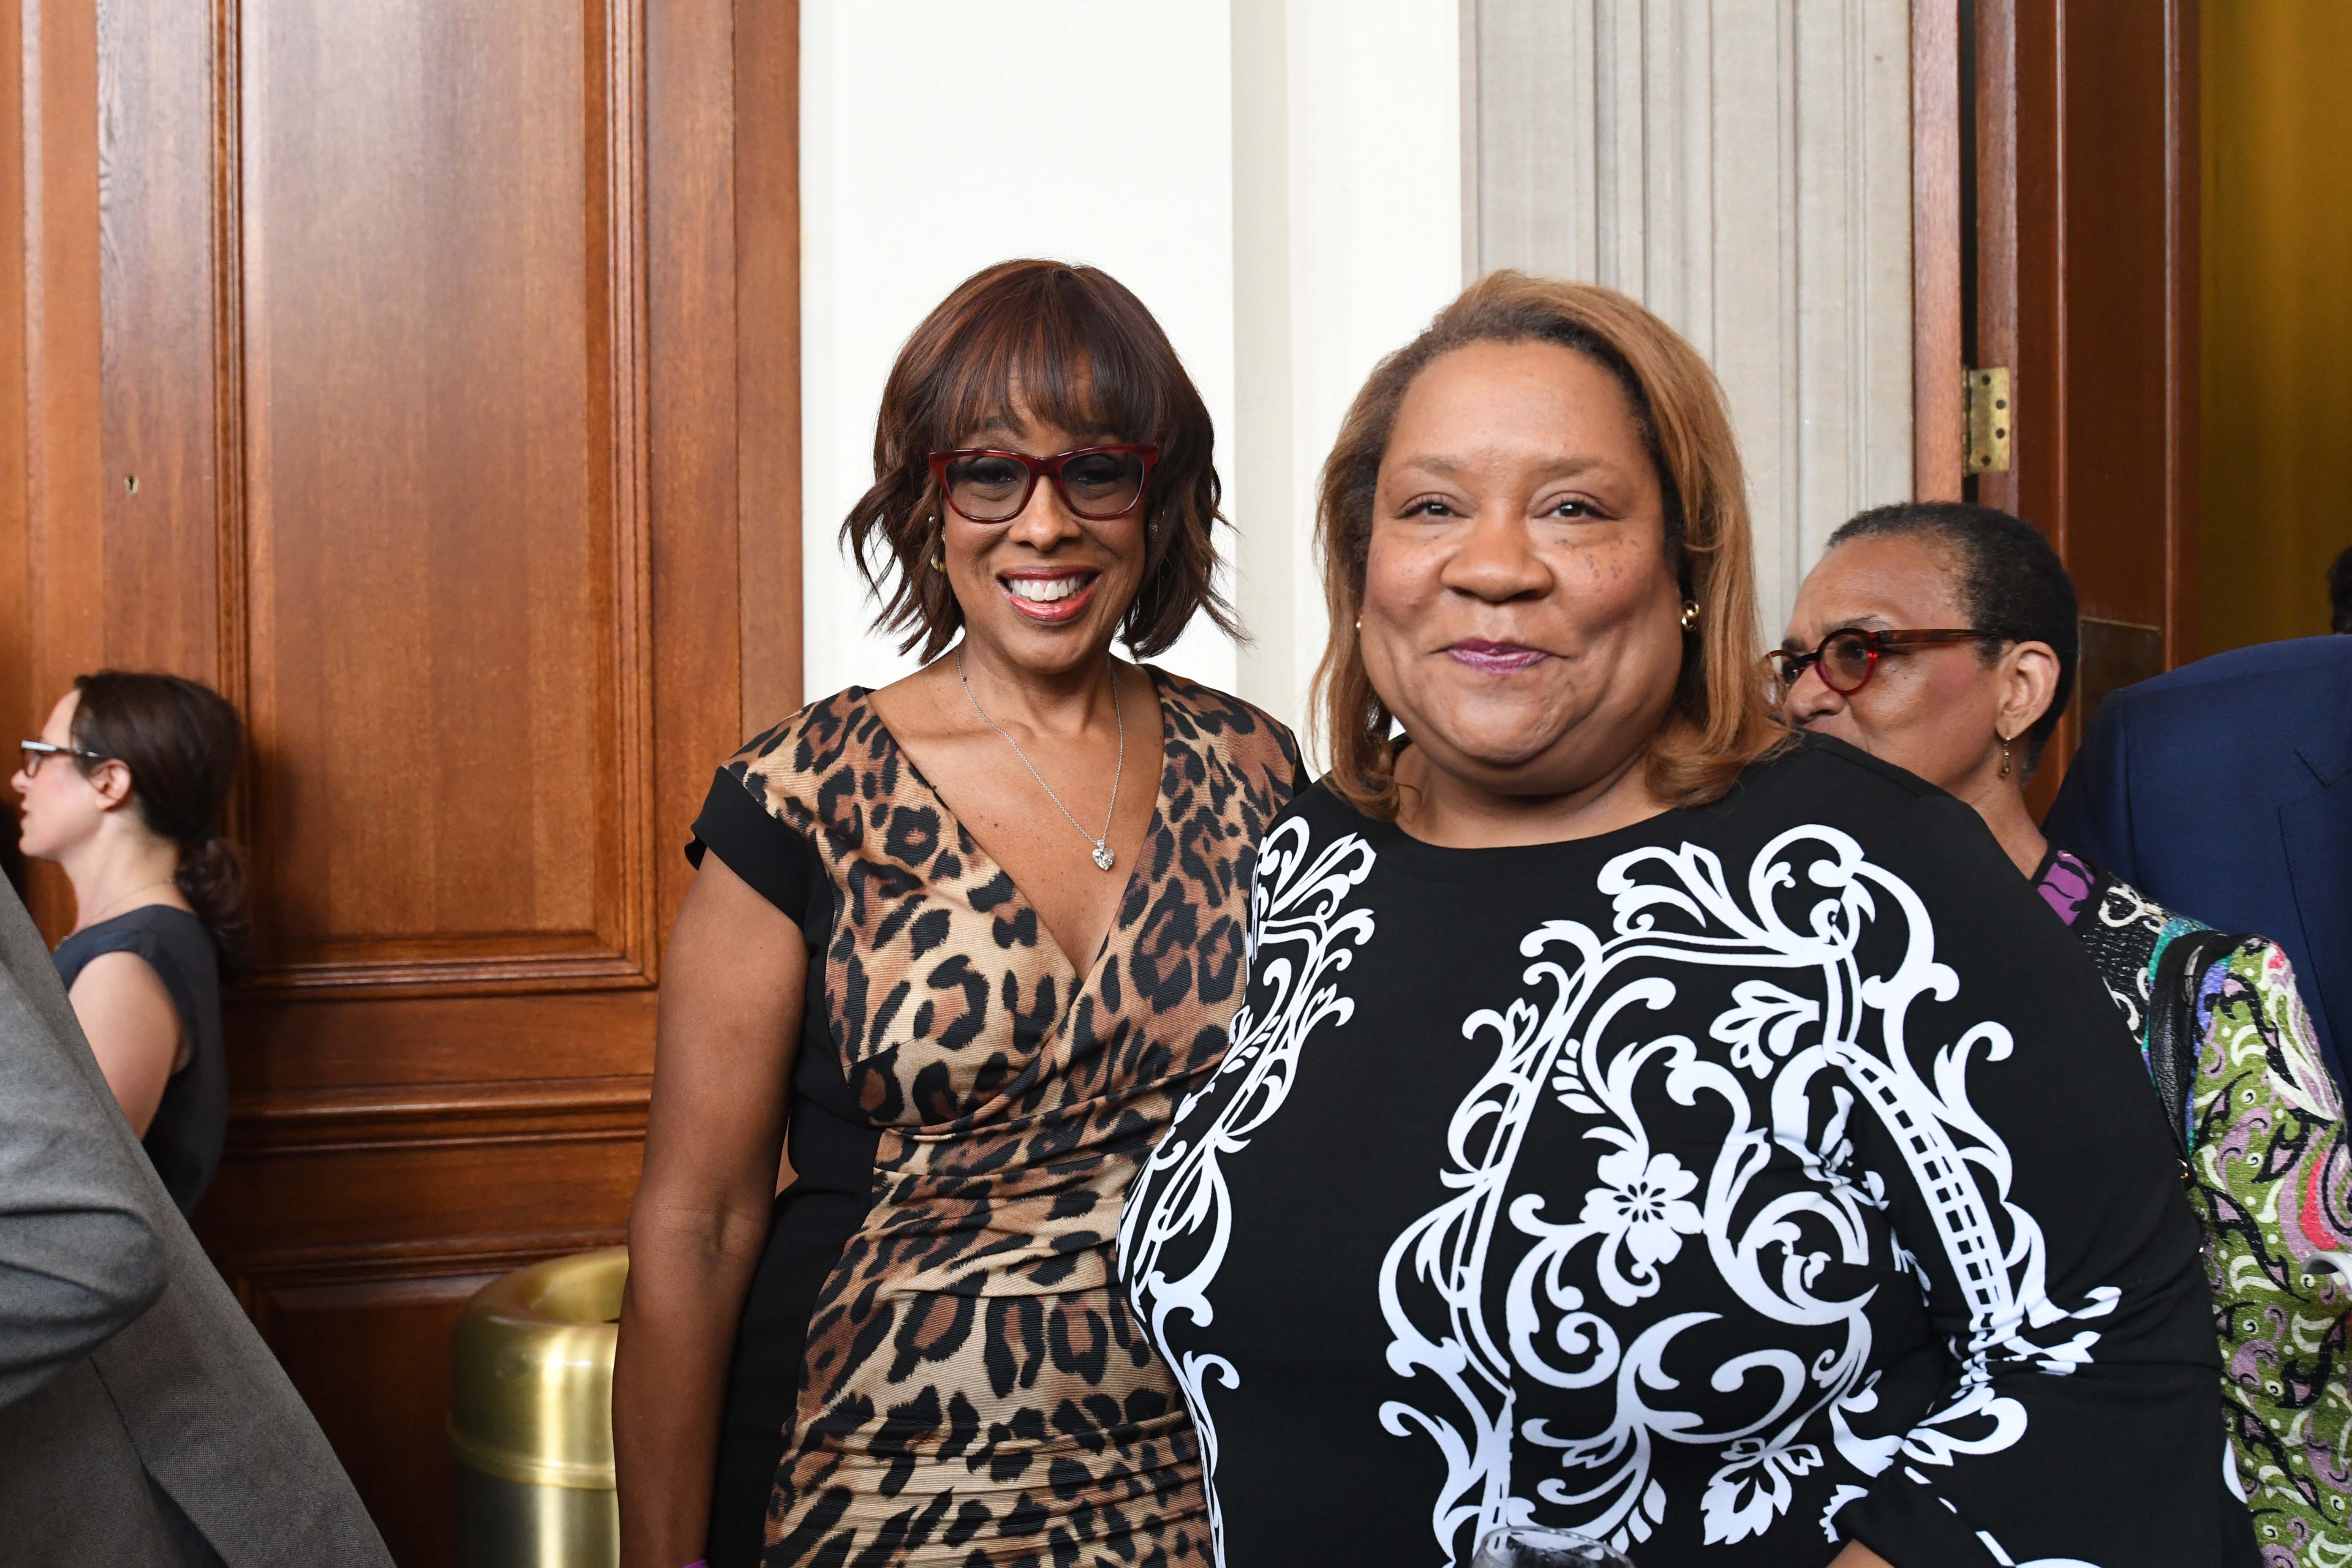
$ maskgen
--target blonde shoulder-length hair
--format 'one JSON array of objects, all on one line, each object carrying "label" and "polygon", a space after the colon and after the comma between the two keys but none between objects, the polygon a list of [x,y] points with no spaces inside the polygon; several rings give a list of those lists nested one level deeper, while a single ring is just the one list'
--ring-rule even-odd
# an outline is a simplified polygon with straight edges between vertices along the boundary
[{"label": "blonde shoulder-length hair", "polygon": [[1665,514],[1664,549],[1685,597],[1697,605],[1696,629],[1685,638],[1682,668],[1668,719],[1652,742],[1647,762],[1649,788],[1672,806],[1696,806],[1722,797],[1741,770],[1787,742],[1790,732],[1769,707],[1759,630],[1751,531],[1742,468],[1719,384],[1696,352],[1653,312],[1614,289],[1504,270],[1483,277],[1437,316],[1419,338],[1379,363],[1349,410],[1318,484],[1318,528],[1331,636],[1315,677],[1315,723],[1331,748],[1327,785],[1366,815],[1393,820],[1400,804],[1393,769],[1392,716],[1370,682],[1354,627],[1361,607],[1378,473],[1402,400],[1415,377],[1438,356],[1482,342],[1556,343],[1590,357],[1622,383],[1661,481]]}]

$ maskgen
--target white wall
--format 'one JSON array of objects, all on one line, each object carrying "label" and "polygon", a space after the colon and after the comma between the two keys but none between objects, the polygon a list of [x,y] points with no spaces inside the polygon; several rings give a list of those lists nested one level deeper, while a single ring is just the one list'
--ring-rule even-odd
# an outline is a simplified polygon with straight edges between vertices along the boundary
[{"label": "white wall", "polygon": [[[1202,392],[1222,436],[1231,428],[1234,406],[1230,45],[1224,5],[1103,4],[1079,0],[811,0],[802,7],[804,689],[813,699],[854,683],[877,687],[914,668],[868,626],[876,606],[835,540],[842,518],[871,482],[874,421],[887,374],[907,335],[955,285],[984,265],[1037,255],[1094,264],[1119,278],[1154,311]],[[1191,635],[1163,662],[1229,690],[1236,674],[1232,646],[1215,633]]]},{"label": "white wall", "polygon": [[1305,700],[1328,632],[1313,530],[1316,479],[1348,405],[1379,358],[1406,343],[1463,286],[1459,9],[1445,0],[1234,0],[1238,415],[1235,502],[1239,605],[1255,641],[1241,651],[1241,692],[1307,733]]},{"label": "white wall", "polygon": [[[1089,261],[1127,282],[1159,318],[1208,402],[1237,534],[1223,542],[1238,572],[1232,592],[1256,641],[1244,650],[1198,629],[1160,662],[1253,699],[1297,726],[1324,629],[1310,545],[1313,476],[1347,402],[1378,355],[1402,343],[1462,283],[1458,7],[1453,0],[809,0],[802,8],[805,690],[812,696],[893,679],[911,666],[866,626],[875,607],[835,542],[840,519],[870,482],[873,418],[890,363],[908,333],[951,287],[982,266],[1018,255]],[[957,201],[995,178],[1022,199]],[[1107,178],[1123,198],[1102,201]]]}]

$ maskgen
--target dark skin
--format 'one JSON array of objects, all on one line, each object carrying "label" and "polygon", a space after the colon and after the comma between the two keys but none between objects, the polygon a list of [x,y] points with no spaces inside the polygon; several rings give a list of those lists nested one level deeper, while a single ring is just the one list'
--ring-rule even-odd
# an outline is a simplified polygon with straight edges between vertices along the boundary
[{"label": "dark skin", "polygon": [[[2022,875],[2037,870],[2047,844],[2025,802],[2024,736],[2048,708],[2055,691],[2060,663],[2048,643],[2025,640],[2007,645],[1988,661],[1974,644],[1947,644],[1889,651],[1869,680],[1853,694],[1837,693],[1808,668],[1784,700],[1790,718],[1809,730],[1844,740],[1942,788],[1978,810]],[[1960,589],[1963,567],[1948,546],[1927,534],[1856,538],[1824,555],[1801,584],[1783,647],[1806,652],[1836,629],[1965,628],[1971,625]],[[2004,742],[2010,750],[2010,767],[2002,769]]]},{"label": "dark skin", "polygon": [[[1444,354],[1421,373],[1403,397],[1378,476],[1360,637],[1370,680],[1413,742],[1398,761],[1402,826],[1419,838],[1459,847],[1525,845],[1590,837],[1642,820],[1664,809],[1645,783],[1646,750],[1667,715],[1681,658],[1680,595],[1664,549],[1663,490],[1616,379],[1586,357],[1553,344],[1485,342]],[[1480,645],[1523,651],[1483,661],[1460,656]]]},{"label": "dark skin", "polygon": [[[961,681],[953,652],[873,695],[874,705],[900,745],[973,837],[1015,880],[1074,968],[1087,969],[1103,944],[1156,805],[1161,757],[1161,719],[1152,681],[1139,667],[1108,658],[1112,637],[1142,583],[1145,558],[1143,508],[1107,522],[1077,518],[1042,480],[1021,514],[1008,523],[982,525],[944,510],[946,574],[966,619]],[[1108,431],[1074,432],[1016,416],[962,441],[1042,456],[1123,439]],[[1024,612],[1014,582],[1080,584],[1074,617],[1048,623]],[[1008,745],[974,710],[974,700],[1010,736],[1085,832],[1065,816]],[[1117,859],[1108,874],[1090,859],[1092,836],[1101,831],[1118,778],[1117,812],[1107,840]],[[1126,734],[1123,777],[1116,714],[1123,714]]]},{"label": "dark skin", "polygon": [[[665,962],[644,1170],[628,1223],[631,1258],[614,1381],[614,1423],[624,1568],[677,1568],[703,1555],[727,1364],[739,1317],[768,1231],[808,979],[808,953],[799,927],[710,855],[686,894]],[[1039,483],[1022,513],[1006,523],[975,524],[943,508],[945,571],[966,619],[963,662],[972,693],[1087,830],[1075,828],[965,696],[952,652],[871,699],[891,734],[981,847],[1011,876],[1075,968],[1088,968],[1108,932],[1156,805],[1161,760],[1161,712],[1149,675],[1109,656],[1111,639],[1142,581],[1146,561],[1144,508],[1107,522],[1071,515],[1050,483]],[[1017,399],[1009,417],[956,442],[1041,456],[1134,437],[1061,429],[1027,418]],[[1111,796],[1120,742],[1110,681],[1118,679],[1127,755],[1108,844],[1118,858],[1108,874],[1089,858]]]},{"label": "dark skin", "polygon": [[[1681,595],[1666,550],[1663,482],[1643,445],[1629,400],[1612,374],[1583,355],[1547,342],[1484,342],[1445,353],[1420,373],[1402,400],[1379,470],[1360,635],[1370,683],[1413,742],[1399,758],[1400,826],[1423,841],[1461,847],[1532,845],[1594,836],[1642,821],[1665,809],[1646,785],[1646,752],[1666,720],[1682,658]],[[1891,1568],[1880,1555],[1855,1542],[1843,1548],[1831,1568]]]}]

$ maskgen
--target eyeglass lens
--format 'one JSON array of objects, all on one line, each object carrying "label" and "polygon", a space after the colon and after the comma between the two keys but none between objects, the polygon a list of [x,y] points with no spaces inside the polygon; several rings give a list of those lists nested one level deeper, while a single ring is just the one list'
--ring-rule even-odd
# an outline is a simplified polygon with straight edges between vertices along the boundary
[{"label": "eyeglass lens", "polygon": [[1832,636],[1822,646],[1819,668],[1825,683],[1843,695],[1858,689],[1870,678],[1874,661],[1867,638],[1861,632],[1845,632]]},{"label": "eyeglass lens", "polygon": [[[1139,454],[1126,452],[1090,452],[1073,457],[1063,464],[1055,482],[1064,504],[1076,515],[1092,521],[1106,521],[1124,514],[1135,505],[1144,482],[1145,466]],[[1028,467],[1009,458],[989,453],[954,458],[946,468],[949,497],[958,512],[977,522],[1010,521],[1028,502],[1034,481]]]}]

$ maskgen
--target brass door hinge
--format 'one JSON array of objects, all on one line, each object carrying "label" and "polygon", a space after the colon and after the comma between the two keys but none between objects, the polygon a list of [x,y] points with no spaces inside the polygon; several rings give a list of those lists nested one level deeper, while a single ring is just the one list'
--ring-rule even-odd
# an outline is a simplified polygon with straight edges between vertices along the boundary
[{"label": "brass door hinge", "polygon": [[1997,366],[1969,369],[1964,374],[1967,423],[1966,470],[1969,475],[2011,469],[2011,399],[2010,368]]}]

